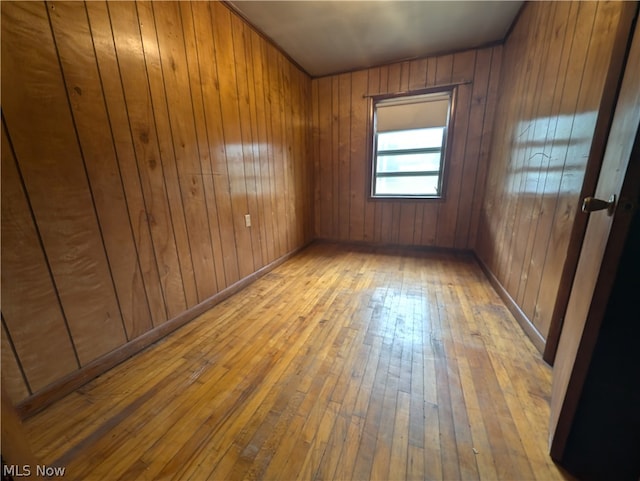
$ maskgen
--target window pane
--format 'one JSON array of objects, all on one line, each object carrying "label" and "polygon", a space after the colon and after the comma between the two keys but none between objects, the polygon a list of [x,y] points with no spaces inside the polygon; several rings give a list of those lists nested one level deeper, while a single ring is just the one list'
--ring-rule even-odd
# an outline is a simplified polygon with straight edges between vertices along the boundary
[{"label": "window pane", "polygon": [[438,187],[438,176],[413,176],[409,177],[376,177],[376,182],[375,195],[413,195],[434,196],[438,195],[437,187]]},{"label": "window pane", "polygon": [[433,152],[431,153],[405,154],[397,155],[378,155],[377,160],[377,173],[407,172],[424,171],[440,171],[440,166],[441,152]]},{"label": "window pane", "polygon": [[432,128],[410,130],[387,132],[379,133],[377,139],[377,151],[394,150],[400,150],[420,148],[433,148],[442,146],[444,127]]}]

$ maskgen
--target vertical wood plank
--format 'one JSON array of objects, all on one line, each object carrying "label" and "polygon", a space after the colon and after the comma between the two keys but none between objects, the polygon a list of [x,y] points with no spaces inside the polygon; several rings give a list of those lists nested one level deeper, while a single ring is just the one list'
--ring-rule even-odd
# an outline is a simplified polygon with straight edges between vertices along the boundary
[{"label": "vertical wood plank", "polygon": [[[81,363],[85,364],[125,342],[125,331],[107,259],[82,156],[79,148],[47,13],[47,6],[41,3],[11,3],[2,5],[2,45],[3,71],[12,75],[2,75],[3,92],[12,92],[3,98],[3,111],[13,146],[53,275]],[[48,139],[44,143],[33,139]],[[30,58],[29,62],[24,61],[25,56]]]},{"label": "vertical wood plank", "polygon": [[[535,304],[539,290],[545,254],[555,208],[555,198],[547,193],[553,190],[554,178],[557,178],[557,158],[551,156],[558,153],[554,151],[554,139],[560,118],[560,109],[564,96],[564,90],[568,80],[572,81],[568,70],[571,63],[575,31],[578,19],[577,12],[580,4],[573,3],[569,4],[560,4],[555,18],[559,21],[566,18],[562,43],[561,56],[558,65],[549,116],[548,135],[545,139],[545,152],[549,151],[548,165],[543,174],[543,184],[539,193],[538,206],[539,211],[535,230],[532,250],[528,265],[526,285],[522,305],[524,312],[529,313],[535,317]],[[576,44],[576,48],[582,48]]]},{"label": "vertical wood plank", "polygon": [[181,150],[183,141],[180,136],[182,132],[172,132],[172,126],[176,121],[175,105],[169,105],[171,95],[166,86],[166,82],[172,82],[176,78],[167,72],[168,66],[159,49],[159,42],[166,42],[158,33],[156,22],[162,27],[163,17],[161,10],[158,20],[155,17],[152,2],[140,2],[135,4],[138,17],[138,28],[141,36],[146,73],[159,156],[170,212],[170,220],[175,239],[184,296],[188,308],[198,303],[198,293],[195,279],[194,260],[189,248],[192,244],[187,224],[191,217],[193,206],[182,197],[187,197],[185,181],[181,180],[177,158],[181,161],[184,154]]},{"label": "vertical wood plank", "polygon": [[198,47],[198,55],[203,93],[204,110],[210,153],[210,169],[217,212],[217,222],[219,227],[225,286],[231,285],[240,278],[236,240],[236,226],[233,220],[233,214],[229,175],[225,146],[221,108],[220,87],[217,57],[212,34],[212,7],[209,3],[195,2],[192,4]]},{"label": "vertical wood plank", "polygon": [[[527,183],[526,188],[531,197],[528,201],[531,219],[525,226],[528,230],[527,240],[522,258],[522,264],[520,280],[515,300],[522,306],[526,306],[524,300],[527,290],[528,280],[540,216],[541,194],[545,191],[546,177],[550,164],[548,132],[551,126],[551,113],[559,81],[558,70],[566,65],[566,60],[561,64],[561,57],[565,55],[565,42],[562,42],[562,48],[555,49],[546,55],[546,61],[541,73],[543,79],[538,89],[540,97],[537,102],[535,120],[530,142],[533,144],[526,155],[528,159],[535,159],[535,163],[527,168]],[[559,32],[566,25],[567,31],[571,32],[569,19],[567,15],[569,10],[569,4],[556,4],[553,19],[550,26],[552,32]],[[525,312],[532,312],[528,308]],[[521,238],[525,237],[523,232]]]},{"label": "vertical wood plank", "polygon": [[[507,51],[511,55],[510,64],[512,68],[508,71],[512,79],[507,81],[513,85],[516,90],[521,93],[523,101],[514,102],[507,105],[508,112],[512,117],[504,116],[500,118],[505,125],[505,135],[503,143],[500,147],[504,153],[500,158],[504,158],[504,163],[508,173],[505,188],[501,191],[498,205],[504,206],[504,215],[496,217],[499,223],[499,250],[506,254],[499,257],[498,275],[506,279],[510,272],[513,253],[507,246],[511,246],[510,239],[514,228],[515,216],[518,198],[518,188],[520,177],[517,164],[520,152],[518,142],[519,136],[528,131],[525,124],[527,120],[521,121],[527,104],[533,93],[531,89],[527,88],[531,79],[531,71],[535,66],[534,53],[538,43],[531,43],[532,49],[527,56],[514,49]],[[540,24],[538,20],[541,14],[541,9],[535,9],[530,21],[526,22],[519,34],[520,41],[534,37]],[[506,120],[510,118],[517,120],[514,126]]]},{"label": "vertical wood plank", "polygon": [[270,153],[267,120],[269,111],[267,107],[268,85],[265,79],[264,68],[264,58],[261,37],[254,32],[252,36],[252,42],[256,99],[257,121],[257,129],[259,140],[260,172],[262,199],[262,223],[265,233],[265,245],[266,249],[265,258],[269,261],[276,259],[274,243],[274,227],[272,209],[273,198],[274,194],[271,187]]},{"label": "vertical wood plank", "polygon": [[320,109],[319,86],[319,82],[313,82],[311,88],[311,135],[313,163],[313,174],[315,180],[313,184],[313,201],[314,207],[313,211],[314,215],[313,220],[313,232],[316,238],[322,238],[320,233],[323,230],[321,218],[322,212],[327,210],[321,208],[321,203],[324,196],[324,189],[321,189],[319,180],[321,176],[321,170],[324,171],[321,161],[320,148],[321,150],[320,133]]},{"label": "vertical wood plank", "polygon": [[167,313],[161,285],[145,199],[143,193],[131,129],[128,116],[111,25],[106,3],[102,2],[88,2],[86,6],[96,60],[115,151],[126,200],[131,228],[136,244],[136,249],[153,325],[158,325],[167,320]]},{"label": "vertical wood plank", "polygon": [[304,239],[304,226],[305,222],[298,222],[298,217],[301,213],[304,202],[300,194],[305,171],[304,167],[295,160],[301,153],[304,149],[304,134],[298,125],[305,123],[299,116],[299,110],[301,106],[300,91],[298,84],[295,80],[297,76],[298,71],[291,63],[286,63],[289,74],[289,83],[291,90],[291,98],[289,122],[291,162],[291,168],[290,172],[291,184],[293,216],[292,217],[294,227],[291,229],[293,246]]},{"label": "vertical wood plank", "polygon": [[151,328],[152,321],[129,218],[123,186],[101,84],[86,11],[82,3],[51,3],[50,18],[63,72],[65,84],[70,101],[75,126],[84,159],[117,295],[128,339],[134,339]]},{"label": "vertical wood plank", "polygon": [[[277,57],[275,50],[271,47],[266,48],[267,74],[269,85],[269,96],[271,100],[269,106],[269,112],[272,150],[271,161],[272,165],[273,191],[285,195],[283,175],[283,169],[284,155],[282,141],[282,129],[280,109],[280,97],[281,91],[279,77]],[[284,200],[280,195],[276,195],[273,199],[272,205],[276,238],[277,252],[279,255],[286,250],[286,232],[282,223],[282,219],[286,219],[286,212],[284,204]]]},{"label": "vertical wood plank", "polygon": [[[453,121],[451,126],[453,139],[451,151],[449,153],[446,177],[445,194],[447,201],[439,203],[439,207],[436,240],[436,246],[450,246],[455,245],[455,234],[458,212],[457,208],[460,201],[462,176],[464,169],[468,135],[469,120],[472,92],[472,85],[464,84],[457,87],[456,103]],[[469,52],[458,53],[453,56],[450,81],[459,81],[459,79],[467,79],[473,76],[476,60],[476,54],[474,50]],[[461,194],[466,195],[466,191]]]},{"label": "vertical wood plank", "polygon": [[318,226],[316,233],[320,238],[330,238],[332,234],[331,226],[333,225],[333,201],[332,178],[333,172],[331,168],[332,156],[332,116],[331,109],[333,103],[327,99],[332,99],[332,83],[330,77],[325,77],[313,82],[317,86],[318,94],[318,144],[319,144],[316,177],[316,184],[318,192],[318,203],[316,213],[316,222]]},{"label": "vertical wood plank", "polygon": [[415,224],[415,220],[416,204],[413,202],[401,202],[399,205],[398,239],[398,243],[405,245],[410,245],[413,243]]},{"label": "vertical wood plank", "polygon": [[30,395],[29,387],[19,365],[17,356],[10,342],[8,331],[3,320],[0,341],[0,357],[2,364],[2,385],[6,390],[12,399],[24,399]]},{"label": "vertical wood plank", "polygon": [[350,144],[351,136],[351,109],[352,93],[351,82],[352,84],[351,74],[341,74],[338,78],[338,86],[339,90],[338,95],[340,100],[339,104],[338,121],[339,125],[338,132],[338,160],[337,164],[338,184],[338,191],[339,203],[341,207],[338,213],[339,221],[337,234],[339,239],[344,240],[349,240],[351,207],[350,202],[350,178],[351,148]]},{"label": "vertical wood plank", "polygon": [[313,213],[313,198],[310,194],[313,188],[314,182],[312,133],[311,126],[311,82],[304,80],[309,79],[305,73],[293,66],[296,77],[295,83],[298,87],[300,101],[296,115],[297,122],[294,123],[300,144],[300,151],[294,158],[300,171],[299,179],[296,185],[298,189],[297,193],[299,214],[298,218],[302,217],[303,221],[298,223],[301,235],[299,242],[305,244],[315,239],[313,232],[313,216],[306,213]]},{"label": "vertical wood plank", "polygon": [[[357,241],[365,240],[365,215],[367,163],[369,159],[367,152],[368,124],[368,100],[365,96],[368,88],[368,77],[367,70],[351,73],[351,100],[350,173],[350,228],[349,239]],[[364,158],[364,163],[358,160]]]},{"label": "vertical wood plank", "polygon": [[415,60],[410,63],[409,86],[407,87],[411,90],[416,90],[425,88],[427,83],[427,78],[428,58],[423,58],[421,59]]},{"label": "vertical wood plank", "polygon": [[[373,149],[373,140],[371,131],[372,127],[372,112],[373,102],[370,97],[366,99],[366,122],[365,151],[364,149],[365,160],[361,168],[366,174],[364,190],[365,200],[364,229],[363,240],[367,242],[376,242],[376,229],[377,209],[378,203],[371,200],[370,196],[371,192],[372,153]],[[367,69],[367,95],[370,96],[379,91],[380,74],[378,69]]]},{"label": "vertical wood plank", "polygon": [[78,367],[77,359],[47,261],[21,180],[11,146],[3,123],[2,134],[2,166],[1,205],[2,253],[1,288],[3,327],[5,324],[12,341],[13,348],[9,346],[8,338],[3,331],[3,371],[7,360],[6,368],[11,380],[10,389],[17,400],[24,399],[27,386],[20,387],[22,378],[17,376],[17,362],[11,353],[14,348],[31,389],[37,391],[55,378],[64,376]]},{"label": "vertical wood plank", "polygon": [[245,48],[245,56],[247,67],[248,108],[250,112],[251,144],[253,159],[252,167],[253,173],[253,181],[255,185],[255,219],[252,218],[252,224],[255,229],[259,249],[256,253],[256,268],[262,267],[269,262],[267,231],[265,221],[263,182],[266,176],[262,171],[263,144],[260,140],[261,134],[258,123],[258,119],[262,112],[257,107],[262,103],[260,98],[262,83],[257,80],[262,78],[260,68],[256,69],[255,55],[253,49],[253,41],[258,35],[242,22]]},{"label": "vertical wood plank", "polygon": [[457,207],[457,217],[454,246],[461,249],[470,248],[471,222],[474,206],[479,203],[479,192],[475,192],[481,166],[481,145],[483,133],[486,129],[485,125],[489,79],[493,66],[492,62],[493,48],[488,48],[477,51],[476,55],[470,106],[467,137],[463,168],[461,174],[460,197]]},{"label": "vertical wood plank", "polygon": [[343,100],[340,96],[340,76],[331,76],[331,90],[332,94],[331,99],[331,137],[332,141],[331,146],[331,169],[332,181],[330,187],[332,191],[331,197],[333,214],[330,235],[332,239],[340,239],[340,224],[341,218],[344,214],[340,213],[343,207],[340,203],[340,132],[341,128],[340,121],[340,110]]},{"label": "vertical wood plank", "polygon": [[217,3],[211,4],[214,31],[218,33],[214,37],[218,72],[225,72],[219,76],[221,106],[224,137],[232,203],[233,223],[236,234],[236,243],[238,251],[238,262],[240,278],[245,277],[253,271],[253,257],[250,233],[244,225],[244,216],[248,211],[245,177],[245,171],[242,158],[242,135],[240,129],[240,121],[238,107],[238,96],[230,13],[227,8]]},{"label": "vertical wood plank", "polygon": [[[475,192],[474,199],[485,199],[488,166],[490,153],[492,135],[494,127],[495,112],[497,103],[500,80],[503,50],[502,46],[492,48],[490,76],[487,97],[487,104],[485,110],[485,114],[482,131],[482,136],[478,169],[476,175]],[[476,249],[478,234],[478,227],[480,223],[482,202],[473,202],[473,208],[470,227],[468,244],[471,248]]]},{"label": "vertical wood plank", "polygon": [[[205,202],[204,208],[213,258],[208,268],[213,268],[215,282],[211,282],[212,291],[200,290],[201,298],[207,298],[214,292],[220,291],[225,285],[225,276],[218,208],[215,196],[215,188],[213,180],[210,143],[208,137],[203,94],[203,81],[199,61],[199,47],[196,36],[193,3],[180,2],[180,13],[185,45],[187,67],[196,133],[196,142],[201,179]],[[202,20],[207,20],[209,15],[207,10]],[[207,261],[207,252],[205,248],[203,261]],[[192,182],[196,180],[192,177]]]},{"label": "vertical wood plank", "polygon": [[590,155],[595,133],[606,121],[600,112],[604,99],[611,97],[604,90],[612,60],[621,54],[614,51],[621,24],[623,3],[561,3],[551,5],[531,4],[526,7],[503,49],[502,67],[504,91],[500,97],[497,109],[490,166],[483,205],[479,217],[476,247],[479,256],[495,276],[541,338],[546,338],[552,316],[556,316],[558,295],[569,250],[585,173],[591,168],[590,162],[599,162]]},{"label": "vertical wood plank", "polygon": [[263,81],[265,85],[265,102],[266,130],[268,142],[269,189],[270,195],[268,205],[269,205],[267,214],[273,227],[273,247],[275,255],[280,255],[280,225],[279,208],[277,200],[279,190],[277,189],[276,174],[276,159],[275,130],[273,126],[273,116],[276,100],[275,94],[272,93],[272,47],[263,42],[261,47],[262,57]]},{"label": "vertical wood plank", "polygon": [[295,222],[295,186],[292,181],[295,174],[295,164],[292,157],[293,145],[292,141],[293,137],[291,107],[292,105],[291,98],[290,63],[286,62],[282,55],[278,53],[277,60],[281,94],[279,105],[282,125],[283,141],[283,178],[285,189],[285,213],[287,220],[287,228],[284,233],[286,240],[287,252],[295,241],[295,229],[289,227],[289,222]]},{"label": "vertical wood plank", "polygon": [[127,122],[130,127],[142,190],[148,219],[168,318],[173,318],[186,309],[186,301],[176,243],[158,143],[153,109],[144,59],[144,53],[135,5],[118,2],[107,4],[124,96],[127,113]]},{"label": "vertical wood plank", "polygon": [[521,194],[513,197],[513,219],[510,232],[505,242],[508,242],[511,261],[506,269],[505,286],[509,291],[514,293],[514,299],[518,302],[517,294],[522,272],[522,261],[527,242],[522,230],[531,223],[531,211],[527,208],[530,198],[529,183],[535,171],[535,164],[541,156],[532,156],[530,146],[531,138],[535,131],[537,116],[536,110],[539,105],[539,90],[540,72],[547,63],[541,59],[546,56],[542,39],[547,38],[547,31],[554,8],[540,9],[540,15],[536,22],[533,40],[536,46],[529,59],[527,66],[527,81],[524,88],[526,95],[523,100],[520,117],[523,119],[515,133],[518,137],[513,139],[512,151],[516,153],[513,165],[513,190]]},{"label": "vertical wood plank", "polygon": [[261,221],[258,209],[257,189],[255,168],[257,152],[254,151],[253,130],[250,109],[249,78],[251,74],[246,55],[246,49],[245,28],[243,23],[236,15],[231,15],[231,28],[233,45],[238,105],[242,160],[245,181],[244,188],[246,194],[247,208],[246,213],[251,215],[252,225],[248,231],[251,242],[251,255],[253,259],[252,271],[263,266],[260,231]]}]

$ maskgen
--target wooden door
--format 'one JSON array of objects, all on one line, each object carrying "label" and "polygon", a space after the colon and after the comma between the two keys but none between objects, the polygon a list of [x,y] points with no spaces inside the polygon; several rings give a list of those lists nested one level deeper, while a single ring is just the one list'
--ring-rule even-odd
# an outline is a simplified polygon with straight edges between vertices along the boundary
[{"label": "wooden door", "polygon": [[638,134],[640,119],[640,29],[636,28],[630,49],[598,183],[593,197],[606,200],[612,195],[616,196],[615,206],[610,213],[605,209],[581,215],[590,215],[587,228],[566,313],[554,366],[551,402],[550,437],[551,456],[556,460],[562,460],[593,352],[607,307],[622,252],[640,193],[640,141]]}]

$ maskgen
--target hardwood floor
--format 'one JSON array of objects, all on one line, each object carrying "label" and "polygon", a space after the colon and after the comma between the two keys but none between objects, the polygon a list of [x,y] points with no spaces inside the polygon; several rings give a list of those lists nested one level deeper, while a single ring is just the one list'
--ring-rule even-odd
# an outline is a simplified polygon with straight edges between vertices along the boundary
[{"label": "hardwood floor", "polygon": [[181,329],[25,422],[31,445],[43,463],[67,467],[65,479],[91,480],[338,479],[541,479],[567,479],[546,454],[551,372],[491,287],[472,256],[317,243]]}]

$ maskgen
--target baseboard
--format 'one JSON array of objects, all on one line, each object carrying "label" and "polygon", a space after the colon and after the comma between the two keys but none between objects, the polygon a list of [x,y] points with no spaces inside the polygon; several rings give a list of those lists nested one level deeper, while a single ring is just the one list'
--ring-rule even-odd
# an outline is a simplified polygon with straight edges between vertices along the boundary
[{"label": "baseboard", "polygon": [[54,382],[17,404],[16,409],[19,415],[24,419],[33,415],[102,374],[183,326],[200,315],[244,288],[291,258],[310,244],[309,242],[272,262],[246,277],[238,281],[176,317],[132,340],[118,348],[98,358],[79,369]]},{"label": "baseboard", "polygon": [[541,354],[544,353],[546,342],[544,338],[500,282],[495,276],[484,262],[476,254],[475,257],[484,273],[497,293],[503,301],[520,326]]},{"label": "baseboard", "polygon": [[373,249],[390,252],[398,250],[412,252],[427,252],[449,254],[459,256],[470,256],[475,257],[474,251],[470,249],[424,245],[410,244],[403,244],[353,240],[340,240],[329,238],[316,238],[313,242],[317,243],[334,244],[355,248],[360,248]]}]

